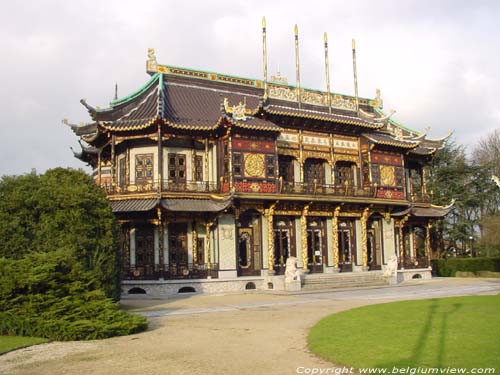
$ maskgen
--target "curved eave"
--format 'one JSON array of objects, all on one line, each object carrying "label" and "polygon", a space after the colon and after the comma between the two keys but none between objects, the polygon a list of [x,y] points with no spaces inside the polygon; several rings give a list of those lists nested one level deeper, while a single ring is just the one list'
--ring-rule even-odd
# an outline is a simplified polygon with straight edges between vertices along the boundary
[{"label": "curved eave", "polygon": [[399,142],[395,140],[394,142],[388,141],[378,140],[373,138],[368,135],[364,134],[363,136],[374,144],[376,145],[380,145],[393,147],[398,148],[410,150],[415,148],[418,147],[418,143],[410,144]]},{"label": "curved eave", "polygon": [[284,110],[282,111],[266,109],[264,107],[264,111],[269,114],[274,115],[290,116],[291,117],[304,118],[322,121],[334,123],[338,123],[352,125],[370,129],[379,129],[383,127],[383,124],[376,124],[359,121],[352,119],[347,118],[343,118],[339,115],[334,118],[324,115],[320,113],[309,113],[305,112],[297,113]]},{"label": "curved eave", "polygon": [[245,123],[247,122],[235,120],[231,118],[226,118],[226,121],[230,124],[236,127],[238,127],[244,129],[260,131],[276,132],[280,132],[284,129],[276,125],[272,124],[272,127],[271,125],[261,124],[262,125],[257,124]]},{"label": "curved eave", "polygon": [[128,123],[133,121],[137,123],[127,125],[123,124],[119,124],[120,121],[116,122],[103,122],[98,124],[103,128],[108,131],[120,132],[146,129],[152,125],[159,119],[157,116],[151,118],[139,120],[129,120]]},{"label": "curved eave", "polygon": [[182,124],[163,119],[163,123],[166,125],[175,129],[187,130],[194,131],[198,130],[199,131],[211,131],[217,129],[221,125],[223,121],[223,117],[220,117],[214,124],[206,125],[183,124]]}]

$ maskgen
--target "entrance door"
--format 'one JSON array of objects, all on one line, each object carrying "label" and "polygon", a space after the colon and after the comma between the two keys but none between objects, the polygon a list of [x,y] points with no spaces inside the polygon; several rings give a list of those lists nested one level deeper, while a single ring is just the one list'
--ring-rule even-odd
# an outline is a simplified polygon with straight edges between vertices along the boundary
[{"label": "entrance door", "polygon": [[318,220],[311,220],[308,222],[307,235],[308,266],[311,273],[322,273],[323,271],[324,265],[326,265],[326,241],[324,220]]},{"label": "entrance door", "polygon": [[137,273],[141,276],[149,276],[153,274],[154,270],[154,228],[151,226],[142,226],[136,228],[135,235],[135,266]]},{"label": "entrance door", "polygon": [[187,223],[170,223],[168,227],[169,245],[168,249],[169,255],[169,270],[172,276],[188,276],[190,268],[188,262],[187,230]]},{"label": "entrance door", "polygon": [[238,236],[237,249],[237,270],[238,276],[260,276],[262,260],[261,254],[260,227],[260,219],[258,215],[249,213],[241,214],[239,221],[240,226],[237,232]]},{"label": "entrance door", "polygon": [[352,265],[354,261],[354,226],[352,221],[345,220],[340,222],[338,226],[338,236],[339,246],[338,250],[339,264],[339,272],[352,272]]},{"label": "entrance door", "polygon": [[277,218],[274,222],[274,268],[275,274],[279,275],[284,274],[286,267],[286,262],[289,256],[296,256],[294,233],[293,227],[294,221],[293,219],[281,218]]},{"label": "entrance door", "polygon": [[368,223],[367,236],[367,247],[368,265],[370,270],[381,270],[382,259],[381,230],[380,220],[373,220]]}]

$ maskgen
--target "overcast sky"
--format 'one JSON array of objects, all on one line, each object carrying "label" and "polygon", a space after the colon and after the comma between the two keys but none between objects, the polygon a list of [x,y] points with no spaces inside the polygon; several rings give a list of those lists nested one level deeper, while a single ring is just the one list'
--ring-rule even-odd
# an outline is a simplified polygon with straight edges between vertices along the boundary
[{"label": "overcast sky", "polygon": [[453,129],[457,141],[472,148],[477,139],[500,127],[500,1],[305,1],[103,1],[3,1],[0,17],[0,100],[2,111],[0,123],[0,175],[25,173],[34,168],[40,172],[56,166],[84,167],[83,163],[73,157],[69,147],[78,148],[76,136],[60,121],[67,117],[71,122],[91,121],[79,100],[84,97],[92,105],[107,107],[114,94],[114,84],[118,83],[119,97],[125,96],[145,83],[149,77],[145,71],[147,48],[153,46],[159,63],[225,73],[252,78],[262,78],[261,17],[266,15],[268,32],[269,71],[272,75],[279,69],[294,84],[293,25],[298,23],[300,38],[301,79],[304,87],[324,89],[323,31],[329,34],[332,91],[353,94],[351,38],[356,38],[358,74],[360,96],[374,97],[376,88],[381,88],[385,111],[396,109],[395,119],[416,130],[431,126],[430,137],[441,137]]}]

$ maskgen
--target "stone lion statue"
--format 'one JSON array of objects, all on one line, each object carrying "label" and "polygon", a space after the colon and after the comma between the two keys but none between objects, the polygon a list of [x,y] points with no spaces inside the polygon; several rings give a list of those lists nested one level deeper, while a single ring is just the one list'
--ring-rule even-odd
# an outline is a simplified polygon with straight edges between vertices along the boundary
[{"label": "stone lion statue", "polygon": [[288,257],[286,261],[285,278],[285,283],[288,283],[296,280],[300,281],[300,273],[298,269],[297,268],[297,258],[295,257]]},{"label": "stone lion statue", "polygon": [[396,273],[398,264],[398,260],[396,256],[394,254],[389,260],[387,265],[385,268],[384,272],[384,276],[392,276]]}]

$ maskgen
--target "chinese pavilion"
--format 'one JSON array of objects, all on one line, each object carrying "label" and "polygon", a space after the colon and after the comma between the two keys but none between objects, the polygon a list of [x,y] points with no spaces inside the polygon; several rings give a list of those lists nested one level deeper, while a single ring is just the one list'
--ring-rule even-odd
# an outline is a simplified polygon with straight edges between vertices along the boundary
[{"label": "chinese pavilion", "polygon": [[297,267],[306,275],[304,280],[330,280],[335,277],[370,275],[380,278],[390,261],[397,262],[397,277],[401,280],[415,276],[430,277],[430,229],[433,221],[443,217],[452,208],[432,205],[426,185],[426,166],[445,141],[428,139],[425,133],[409,130],[383,113],[380,92],[372,99],[313,90],[289,85],[280,76],[257,80],[158,64],[153,49],[148,52],[147,71],[151,77],[141,88],[126,97],[111,101],[109,108],[95,108],[82,100],[92,119],[91,123],[70,126],[82,142],[82,150],[74,155],[93,167],[95,182],[104,188],[120,226],[120,248],[122,256],[124,293],[138,291],[156,294],[171,294],[186,290],[205,291],[234,291],[248,289],[283,289],[287,257],[297,257]]}]

